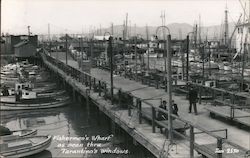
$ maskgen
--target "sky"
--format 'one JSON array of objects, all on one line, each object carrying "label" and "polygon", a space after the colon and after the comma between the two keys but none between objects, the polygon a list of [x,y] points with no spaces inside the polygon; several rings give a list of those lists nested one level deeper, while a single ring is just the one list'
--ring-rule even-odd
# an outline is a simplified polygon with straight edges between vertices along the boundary
[{"label": "sky", "polygon": [[[96,28],[105,28],[110,27],[112,22],[115,25],[122,25],[127,13],[129,21],[131,21],[131,25],[144,26],[147,24],[150,26],[157,26],[161,25],[161,20],[160,16],[162,11],[165,11],[166,24],[175,23],[187,23],[193,25],[195,21],[199,21],[199,14],[201,18],[202,25],[206,26],[215,25],[221,25],[224,18],[224,12],[226,5],[229,11],[229,22],[236,22],[238,18],[243,11],[239,0],[153,0],[155,1],[149,0],[2,0],[2,9],[1,22],[2,32],[6,32],[18,34],[19,33],[27,33],[27,26],[29,25],[32,33],[33,31],[35,34],[48,33],[48,24],[50,24],[50,33],[68,33],[76,32],[74,33],[88,32]],[[240,0],[245,4],[244,0]]]}]

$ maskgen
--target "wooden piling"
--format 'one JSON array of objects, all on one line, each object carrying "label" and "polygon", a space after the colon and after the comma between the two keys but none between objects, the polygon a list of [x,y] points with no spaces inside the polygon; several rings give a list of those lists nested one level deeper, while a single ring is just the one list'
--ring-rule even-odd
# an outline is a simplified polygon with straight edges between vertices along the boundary
[{"label": "wooden piling", "polygon": [[138,97],[138,104],[139,118],[139,124],[143,123],[142,122],[142,112],[141,101]]},{"label": "wooden piling", "polygon": [[[217,141],[217,149],[221,151],[222,149],[222,139],[218,138]],[[217,153],[217,158],[222,158],[222,153],[220,152]]]},{"label": "wooden piling", "polygon": [[156,127],[155,123],[156,117],[156,112],[155,107],[152,106],[152,132],[155,133],[155,125]]},{"label": "wooden piling", "polygon": [[190,126],[190,158],[194,158],[194,130],[193,126]]}]

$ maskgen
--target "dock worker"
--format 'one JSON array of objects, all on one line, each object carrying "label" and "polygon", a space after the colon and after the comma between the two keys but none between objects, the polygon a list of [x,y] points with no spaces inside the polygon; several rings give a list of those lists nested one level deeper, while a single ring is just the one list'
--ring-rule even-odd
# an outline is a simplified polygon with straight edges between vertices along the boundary
[{"label": "dock worker", "polygon": [[[167,120],[168,118],[168,117],[167,113],[165,113],[161,111],[158,112],[157,120],[162,121],[163,120]],[[163,109],[166,110],[167,110],[167,105],[166,107],[167,102],[164,100],[163,100],[161,105],[158,107]]]},{"label": "dock worker", "polygon": [[[168,120],[168,114],[161,111],[158,111],[157,120],[159,121]],[[167,103],[164,99],[159,107],[160,108],[166,110],[167,110],[167,106],[166,105]],[[160,132],[163,133],[162,127],[163,128],[162,126],[158,126],[159,129],[160,127]]]},{"label": "dock worker", "polygon": [[192,111],[192,106],[193,106],[195,114],[196,116],[197,114],[197,108],[196,104],[198,100],[198,94],[196,90],[192,87],[190,87],[189,94],[189,98],[188,96],[189,100],[189,113],[193,112]]},{"label": "dock worker", "polygon": [[9,92],[7,87],[6,86],[5,84],[3,87],[3,92],[2,90],[3,96],[9,96]]},{"label": "dock worker", "polygon": [[22,91],[19,86],[18,89],[16,93],[15,92],[16,100],[16,101],[20,101],[20,100],[22,96]]},{"label": "dock worker", "polygon": [[172,108],[172,113],[178,116],[179,116],[178,113],[178,107],[176,103],[175,104],[174,100],[172,100],[172,106],[171,104]]}]

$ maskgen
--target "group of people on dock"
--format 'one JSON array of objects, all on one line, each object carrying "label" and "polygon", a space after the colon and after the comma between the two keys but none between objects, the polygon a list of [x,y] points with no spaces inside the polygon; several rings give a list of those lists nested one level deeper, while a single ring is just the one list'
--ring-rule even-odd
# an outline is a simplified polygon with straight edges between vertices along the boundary
[{"label": "group of people on dock", "polygon": [[[192,111],[192,107],[193,107],[195,115],[199,114],[197,112],[197,108],[196,104],[198,101],[198,94],[196,90],[192,87],[190,87],[189,94],[188,93],[189,105],[189,113],[193,112]],[[162,120],[168,120],[168,114],[161,111],[159,111],[157,116],[157,120],[161,121]],[[179,116],[178,113],[178,109],[179,111],[177,104],[173,101],[175,100],[172,100],[172,104],[171,106],[172,110],[172,114],[177,115],[175,116]],[[167,103],[164,99],[159,107],[160,108],[166,110],[167,110]]]},{"label": "group of people on dock", "polygon": [[[190,114],[192,111],[192,107],[193,107],[195,115],[199,114],[197,112],[197,108],[196,104],[198,101],[198,95],[197,90],[192,87],[189,88],[188,98],[189,102],[189,106],[188,110]],[[166,112],[164,112],[160,110],[158,111],[157,120],[159,121],[168,120],[168,113]],[[175,100],[172,100],[171,109],[172,110],[172,114],[173,114],[178,117],[179,116],[178,112],[179,110],[177,104],[173,101]],[[163,109],[164,110],[168,110],[167,108],[167,104],[166,100],[163,100],[160,105],[159,108]],[[162,128],[161,126],[157,126],[160,128],[161,134],[162,132]],[[172,117],[172,120],[174,120],[176,119]]]}]

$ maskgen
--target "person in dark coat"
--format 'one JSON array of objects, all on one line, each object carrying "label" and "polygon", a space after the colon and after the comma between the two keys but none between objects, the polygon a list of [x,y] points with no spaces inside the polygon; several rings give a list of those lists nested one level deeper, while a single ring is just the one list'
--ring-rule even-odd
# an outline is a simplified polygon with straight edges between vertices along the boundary
[{"label": "person in dark coat", "polygon": [[9,92],[7,87],[4,85],[3,88],[3,92],[2,90],[3,96],[9,96]]},{"label": "person in dark coat", "polygon": [[[168,114],[160,111],[158,111],[157,120],[159,121],[168,120]],[[167,106],[166,105],[167,103],[164,99],[159,107],[160,108],[166,110],[167,110]],[[162,126],[158,126],[159,129],[160,127],[160,132],[163,133]]]},{"label": "person in dark coat", "polygon": [[172,113],[178,116],[179,116],[178,113],[178,107],[176,103],[175,104],[174,100],[172,100]]},{"label": "person in dark coat", "polygon": [[[167,114],[160,111],[158,113],[157,119],[158,121],[167,120],[168,119],[168,115]],[[158,107],[163,109],[166,110],[167,110],[166,101],[164,101],[166,100],[162,101],[162,104]]]},{"label": "person in dark coat", "polygon": [[189,105],[190,103],[189,108],[189,113],[193,112],[192,111],[192,105],[194,107],[194,111],[197,116],[197,106],[196,106],[198,95],[197,91],[192,87],[191,87],[189,91]]}]

